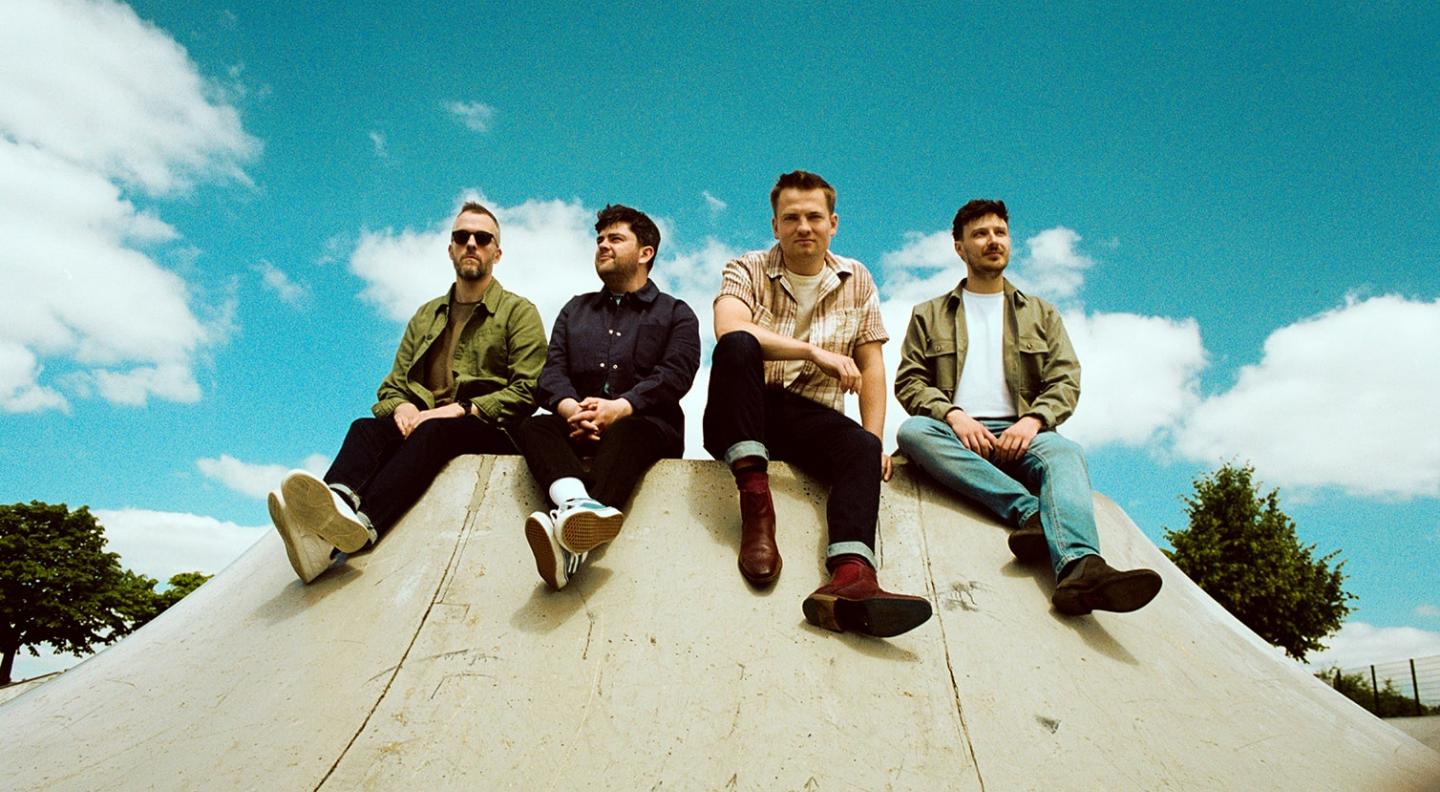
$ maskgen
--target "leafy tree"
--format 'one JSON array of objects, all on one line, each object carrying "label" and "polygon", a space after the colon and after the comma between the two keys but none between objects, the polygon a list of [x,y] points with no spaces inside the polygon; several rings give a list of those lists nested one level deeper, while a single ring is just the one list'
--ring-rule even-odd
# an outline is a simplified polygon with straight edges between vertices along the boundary
[{"label": "leafy tree", "polygon": [[1386,678],[1379,691],[1379,711],[1375,713],[1376,695],[1370,679],[1365,673],[1345,673],[1333,667],[1314,673],[1317,677],[1366,709],[1383,718],[1422,715],[1440,715],[1440,706],[1421,704],[1417,713],[1415,700],[1397,689],[1392,679]]},{"label": "leafy tree", "polygon": [[1278,489],[1258,496],[1251,466],[1238,467],[1227,463],[1210,475],[1196,479],[1194,495],[1184,499],[1190,527],[1177,531],[1166,530],[1165,536],[1175,550],[1166,554],[1198,585],[1247,626],[1297,660],[1303,660],[1307,652],[1324,648],[1320,640],[1338,630],[1350,609],[1348,602],[1354,596],[1343,589],[1343,560],[1330,567],[1339,550],[1316,559],[1313,546],[1299,543],[1293,521],[1278,507]]},{"label": "leafy tree", "polygon": [[14,656],[23,646],[36,656],[35,645],[45,641],[61,652],[81,655],[126,635],[130,629],[128,615],[144,597],[139,577],[121,568],[117,554],[105,550],[104,530],[85,506],[71,512],[64,504],[52,505],[36,501],[0,506],[0,654],[0,684],[10,683]]},{"label": "leafy tree", "polygon": [[178,573],[170,577],[165,590],[158,592],[154,591],[157,580],[143,576],[136,576],[143,592],[128,608],[126,614],[132,630],[137,629],[155,618],[189,594],[212,577],[196,571]]},{"label": "leafy tree", "polygon": [[107,551],[103,528],[85,506],[71,512],[67,506],[34,502],[0,505],[0,659],[0,685],[11,682],[14,657],[22,647],[37,656],[36,645],[47,642],[57,651],[80,656],[119,639],[156,616],[209,578],[195,571],[171,576],[167,590],[155,593],[156,580],[120,567],[118,554]]}]

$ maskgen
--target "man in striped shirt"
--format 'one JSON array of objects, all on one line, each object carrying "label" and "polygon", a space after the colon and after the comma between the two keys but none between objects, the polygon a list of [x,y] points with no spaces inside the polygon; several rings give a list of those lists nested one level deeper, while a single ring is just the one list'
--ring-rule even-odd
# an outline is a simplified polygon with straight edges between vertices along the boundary
[{"label": "man in striped shirt", "polygon": [[[775,519],[767,475],[768,459],[788,461],[829,484],[827,566],[833,579],[804,600],[806,620],[827,629],[881,636],[896,636],[925,622],[932,610],[923,598],[882,591],[876,579],[874,545],[881,480],[890,477],[890,462],[880,443],[887,395],[881,346],[888,338],[882,325],[875,283],[861,262],[830,254],[829,245],[838,225],[834,189],[817,174],[796,170],[781,176],[771,192],[775,246],[728,262],[714,307],[716,337],[704,425],[705,449],[732,467],[739,491],[742,531],[738,563],[741,573],[752,585],[765,586],[777,579],[783,563],[775,543]],[[844,415],[844,393],[858,393],[861,424]]]}]

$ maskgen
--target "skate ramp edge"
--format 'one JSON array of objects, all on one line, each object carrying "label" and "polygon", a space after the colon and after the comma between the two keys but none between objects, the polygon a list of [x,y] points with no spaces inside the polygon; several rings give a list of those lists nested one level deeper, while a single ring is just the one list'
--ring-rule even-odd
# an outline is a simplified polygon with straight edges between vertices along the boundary
[{"label": "skate ramp edge", "polygon": [[771,591],[751,590],[734,568],[738,518],[729,473],[717,462],[664,461],[650,471],[627,510],[626,529],[560,593],[541,584],[522,531],[524,517],[542,503],[520,458],[468,456],[451,463],[417,506],[377,547],[303,587],[292,574],[277,536],[269,533],[213,580],[133,635],[54,679],[0,705],[0,764],[6,789],[251,789],[453,788],[1042,790],[1141,789],[1331,789],[1432,790],[1440,788],[1440,755],[1364,711],[1267,647],[1182,576],[1111,500],[1095,496],[1103,552],[1113,565],[1157,568],[1166,583],[1157,600],[1139,613],[1066,618],[1050,610],[1051,574],[1013,563],[999,525],[902,466],[882,492],[879,550],[885,587],[932,598],[937,616],[917,630],[887,641],[826,632],[804,623],[800,603],[823,579],[824,491],[780,464],[771,468],[785,572]]}]

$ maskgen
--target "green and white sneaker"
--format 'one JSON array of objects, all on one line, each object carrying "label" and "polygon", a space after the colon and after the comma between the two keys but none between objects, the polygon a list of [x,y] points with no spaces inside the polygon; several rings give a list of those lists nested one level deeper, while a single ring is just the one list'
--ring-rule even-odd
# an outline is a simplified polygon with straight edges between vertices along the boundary
[{"label": "green and white sneaker", "polygon": [[548,585],[557,590],[564,588],[572,575],[576,573],[585,559],[586,553],[572,553],[563,546],[556,536],[554,514],[536,510],[527,517],[525,528],[525,534],[535,558],[539,575]]},{"label": "green and white sneaker", "polygon": [[372,531],[347,500],[329,488],[324,481],[306,471],[294,469],[283,480],[280,491],[288,519],[297,529],[313,532],[342,552],[352,553],[361,549],[372,540]]},{"label": "green and white sneaker", "polygon": [[564,548],[574,553],[584,553],[613,540],[621,530],[624,517],[619,510],[588,498],[568,501],[553,513],[555,534]]}]

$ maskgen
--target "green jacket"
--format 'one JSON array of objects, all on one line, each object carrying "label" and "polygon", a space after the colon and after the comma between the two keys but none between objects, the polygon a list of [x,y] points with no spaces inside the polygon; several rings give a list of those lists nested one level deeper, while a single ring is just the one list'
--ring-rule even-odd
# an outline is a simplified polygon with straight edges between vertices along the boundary
[{"label": "green jacket", "polygon": [[[1021,293],[1007,280],[1003,283],[1006,306],[1002,353],[1005,382],[1015,398],[1017,416],[1035,415],[1047,430],[1055,428],[1073,413],[1080,394],[1080,366],[1057,309],[1047,301]],[[901,358],[895,380],[895,394],[908,413],[943,420],[946,413],[955,406],[953,401],[959,374],[963,369],[968,341],[962,295],[965,279],[950,292],[914,307],[901,350]]]},{"label": "green jacket", "polygon": [[[457,403],[471,402],[477,409],[479,420],[505,428],[534,412],[534,387],[545,360],[547,343],[538,310],[529,300],[504,290],[498,281],[493,281],[457,342],[453,357]],[[390,373],[377,390],[377,402],[371,409],[376,417],[390,416],[400,404],[410,402],[423,410],[435,407],[435,397],[423,383],[425,355],[432,344],[442,339],[448,320],[449,305],[454,286],[447,293],[421,306],[407,325]]]}]

